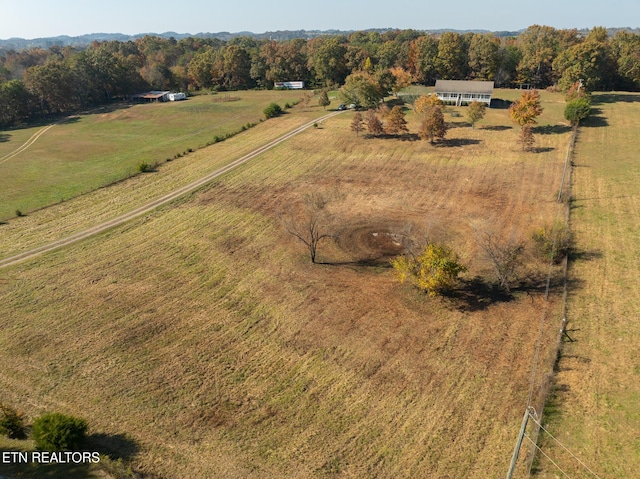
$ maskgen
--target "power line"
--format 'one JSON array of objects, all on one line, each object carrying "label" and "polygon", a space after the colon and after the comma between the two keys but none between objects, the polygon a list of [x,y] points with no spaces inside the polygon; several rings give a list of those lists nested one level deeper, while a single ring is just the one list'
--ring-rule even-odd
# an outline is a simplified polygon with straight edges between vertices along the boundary
[{"label": "power line", "polygon": [[534,447],[554,465],[564,476],[570,479],[571,479],[569,475],[564,471],[560,467],[560,466],[549,457],[527,434],[523,436],[528,439]]},{"label": "power line", "polygon": [[598,479],[602,479],[582,461],[565,446],[547,430],[532,416],[530,414],[530,417],[533,421],[541,429],[545,432],[558,444],[586,469],[594,476]]}]

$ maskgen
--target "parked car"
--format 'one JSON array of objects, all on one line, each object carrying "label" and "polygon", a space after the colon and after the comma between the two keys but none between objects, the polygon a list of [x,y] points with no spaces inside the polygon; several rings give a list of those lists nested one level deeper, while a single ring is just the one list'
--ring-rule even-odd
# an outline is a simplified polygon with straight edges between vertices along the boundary
[{"label": "parked car", "polygon": [[342,104],[340,104],[337,109],[340,111],[345,110],[347,109],[346,105]]}]

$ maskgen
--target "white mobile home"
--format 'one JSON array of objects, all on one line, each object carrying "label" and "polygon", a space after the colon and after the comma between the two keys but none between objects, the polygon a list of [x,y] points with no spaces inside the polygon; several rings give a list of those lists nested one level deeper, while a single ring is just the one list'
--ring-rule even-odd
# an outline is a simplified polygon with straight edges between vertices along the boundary
[{"label": "white mobile home", "polygon": [[285,81],[283,82],[274,82],[274,88],[279,89],[304,89],[304,82],[302,81]]}]

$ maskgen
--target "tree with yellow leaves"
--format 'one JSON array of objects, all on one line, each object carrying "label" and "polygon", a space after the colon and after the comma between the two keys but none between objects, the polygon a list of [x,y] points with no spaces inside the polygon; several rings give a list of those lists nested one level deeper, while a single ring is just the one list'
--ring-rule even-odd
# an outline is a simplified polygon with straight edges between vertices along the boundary
[{"label": "tree with yellow leaves", "polygon": [[452,249],[445,245],[429,243],[419,256],[401,256],[391,261],[397,279],[401,282],[409,281],[418,288],[433,297],[443,294],[453,289],[458,281],[458,276],[467,270]]},{"label": "tree with yellow leaves", "polygon": [[423,116],[432,108],[437,106],[440,107],[444,106],[444,102],[438,98],[435,94],[430,94],[426,95],[423,95],[416,99],[413,106],[414,110],[419,116]]}]

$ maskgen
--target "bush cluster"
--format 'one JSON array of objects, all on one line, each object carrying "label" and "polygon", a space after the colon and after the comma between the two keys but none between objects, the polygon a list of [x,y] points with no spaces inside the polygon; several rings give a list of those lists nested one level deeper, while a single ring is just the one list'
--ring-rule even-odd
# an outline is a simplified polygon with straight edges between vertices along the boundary
[{"label": "bush cluster", "polygon": [[[85,441],[88,425],[85,420],[59,413],[49,413],[41,416],[34,421],[32,429],[32,437],[38,450],[55,451],[76,450],[80,449]],[[13,408],[0,403],[0,433],[12,439],[26,439],[27,435],[23,415],[19,413]]]},{"label": "bush cluster", "polygon": [[53,451],[76,450],[81,447],[85,439],[88,426],[86,422],[82,419],[64,415],[60,413],[49,413],[38,418],[34,421],[32,434],[37,448],[41,450]]},{"label": "bush cluster", "polygon": [[559,220],[548,226],[541,227],[534,231],[532,238],[541,256],[556,263],[560,262],[564,256],[568,254],[572,245],[572,240],[571,233],[568,226],[565,222]]},{"label": "bush cluster", "polygon": [[281,107],[276,103],[272,103],[267,107],[265,108],[263,112],[265,116],[266,119],[268,119],[276,117],[280,115],[283,111]]}]

